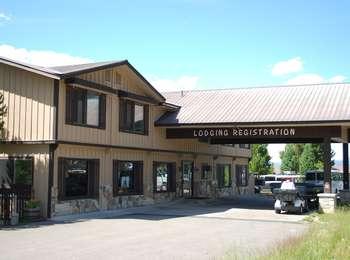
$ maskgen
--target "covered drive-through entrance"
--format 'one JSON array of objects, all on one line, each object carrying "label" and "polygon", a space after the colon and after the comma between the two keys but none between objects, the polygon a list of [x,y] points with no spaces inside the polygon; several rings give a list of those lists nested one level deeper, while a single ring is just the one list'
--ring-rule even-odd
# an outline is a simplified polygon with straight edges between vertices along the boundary
[{"label": "covered drive-through entrance", "polygon": [[212,144],[244,144],[267,143],[321,143],[324,147],[324,177],[325,185],[324,189],[325,193],[331,193],[331,142],[344,142],[343,147],[343,153],[344,157],[343,164],[343,173],[344,189],[349,189],[349,167],[347,135],[343,136],[343,130],[341,126],[295,126],[243,127],[233,126],[235,127],[200,127],[192,128],[188,127],[172,128],[168,128],[166,131],[167,138],[197,138]]},{"label": "covered drive-through entrance", "polygon": [[287,86],[283,86],[214,90],[192,91],[182,91],[166,94],[167,102],[178,105],[179,109],[164,115],[155,122],[155,126],[166,128],[166,137],[170,139],[177,138],[195,138],[211,144],[240,144],[263,143],[321,143],[324,147],[324,194],[328,205],[331,200],[336,202],[336,196],[331,194],[331,142],[343,143],[343,172],[344,190],[349,190],[349,170],[348,149],[350,122],[350,84],[345,83],[337,84],[322,84]]}]

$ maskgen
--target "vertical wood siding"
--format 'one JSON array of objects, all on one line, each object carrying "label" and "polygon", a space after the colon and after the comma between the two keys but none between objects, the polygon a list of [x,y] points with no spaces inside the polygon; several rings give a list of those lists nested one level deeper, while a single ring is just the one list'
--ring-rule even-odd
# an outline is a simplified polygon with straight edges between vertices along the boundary
[{"label": "vertical wood siding", "polygon": [[2,64],[0,64],[0,91],[4,96],[8,111],[7,115],[5,118],[5,127],[8,140],[35,141],[46,140],[52,140],[54,135],[54,117],[53,94],[53,80],[28,72]]}]

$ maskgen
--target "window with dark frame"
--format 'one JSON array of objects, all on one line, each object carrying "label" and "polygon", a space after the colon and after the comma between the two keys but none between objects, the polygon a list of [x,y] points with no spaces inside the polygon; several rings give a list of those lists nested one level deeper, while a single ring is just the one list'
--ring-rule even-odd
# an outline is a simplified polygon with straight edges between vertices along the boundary
[{"label": "window with dark frame", "polygon": [[79,88],[77,87],[67,86],[66,91],[66,123],[69,124],[105,129],[106,113],[106,95],[85,89]]},{"label": "window with dark frame", "polygon": [[119,125],[120,131],[125,132],[139,134],[148,135],[148,131],[149,105],[141,104],[131,100],[124,99],[120,99],[120,108]]},{"label": "window with dark frame", "polygon": [[217,175],[218,187],[221,188],[230,187],[232,186],[231,169],[231,165],[229,164],[217,164],[217,169],[216,173]]},{"label": "window with dark frame", "polygon": [[203,165],[202,163],[201,179],[206,180],[204,179],[208,179],[211,171],[211,166],[208,164],[204,163]]},{"label": "window with dark frame", "polygon": [[59,174],[58,189],[59,187],[59,200],[64,200],[86,198],[97,198],[99,194],[99,159],[81,159],[63,158],[59,158],[58,162]]},{"label": "window with dark frame", "polygon": [[22,158],[18,157],[12,157],[8,158],[0,158],[0,188],[3,187],[3,188],[20,187],[31,189],[33,182],[33,175],[34,159],[31,157]]},{"label": "window with dark frame", "polygon": [[176,190],[176,163],[160,162],[155,162],[153,163],[153,167],[154,179],[153,177],[154,192],[175,192]]},{"label": "window with dark frame", "polygon": [[246,165],[236,165],[236,180],[237,186],[247,186],[248,184],[248,166]]},{"label": "window with dark frame", "polygon": [[114,196],[123,195],[143,195],[143,161],[119,161],[115,160],[113,163],[113,184]]},{"label": "window with dark frame", "polygon": [[250,149],[250,144],[239,144],[239,148],[248,149]]}]

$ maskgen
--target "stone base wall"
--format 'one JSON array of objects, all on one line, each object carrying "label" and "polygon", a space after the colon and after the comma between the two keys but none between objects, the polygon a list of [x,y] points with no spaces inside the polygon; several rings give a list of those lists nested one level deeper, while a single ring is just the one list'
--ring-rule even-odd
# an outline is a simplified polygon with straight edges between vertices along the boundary
[{"label": "stone base wall", "polygon": [[320,193],[319,195],[318,193],[319,203],[319,208],[320,212],[325,213],[332,213],[334,212],[337,205],[337,199],[336,194],[328,193]]}]

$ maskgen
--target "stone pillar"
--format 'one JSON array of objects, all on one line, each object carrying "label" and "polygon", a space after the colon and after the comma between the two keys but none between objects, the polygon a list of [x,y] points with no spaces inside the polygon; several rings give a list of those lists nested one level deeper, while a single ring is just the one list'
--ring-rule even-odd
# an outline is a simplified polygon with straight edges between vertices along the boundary
[{"label": "stone pillar", "polygon": [[344,190],[349,190],[349,158],[348,147],[348,143],[343,143],[343,186]]},{"label": "stone pillar", "polygon": [[323,145],[324,147],[324,193],[329,193],[333,192],[331,190],[331,145],[330,138],[325,138],[324,141]]},{"label": "stone pillar", "polygon": [[334,213],[336,206],[337,202],[337,198],[336,194],[328,193],[320,193],[319,195],[318,193],[319,203],[319,210],[323,213]]}]

